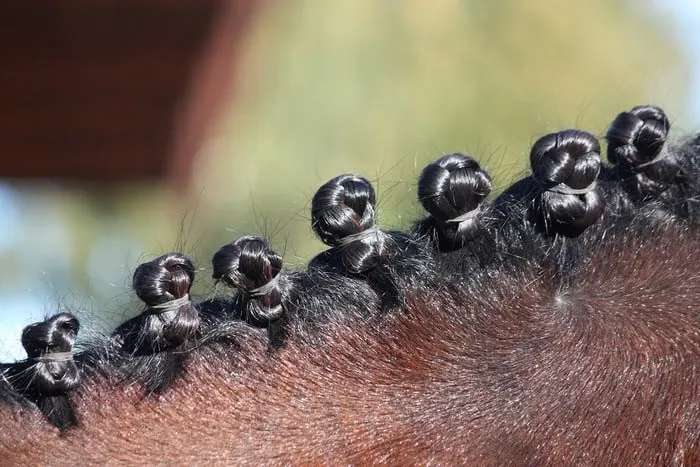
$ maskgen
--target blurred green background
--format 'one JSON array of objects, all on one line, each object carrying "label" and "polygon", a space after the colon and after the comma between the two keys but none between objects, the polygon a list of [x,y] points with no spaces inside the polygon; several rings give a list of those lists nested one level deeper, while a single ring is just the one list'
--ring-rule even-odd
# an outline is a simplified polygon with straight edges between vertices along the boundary
[{"label": "blurred green background", "polygon": [[320,184],[341,172],[361,173],[375,182],[379,201],[379,224],[385,228],[405,228],[422,214],[415,198],[415,182],[424,165],[444,153],[462,151],[476,157],[488,168],[500,190],[525,172],[530,144],[544,133],[577,126],[602,136],[615,114],[641,102],[662,105],[680,132],[693,130],[697,115],[689,99],[698,79],[693,70],[696,50],[688,48],[679,26],[678,11],[661,2],[612,0],[574,0],[308,1],[267,2],[246,38],[236,74],[236,87],[210,137],[198,153],[190,186],[121,185],[103,188],[38,184],[5,183],[0,188],[0,204],[6,224],[0,233],[0,256],[3,266],[0,290],[0,327],[6,329],[5,350],[19,358],[12,341],[24,325],[58,309],[80,311],[106,329],[141,310],[130,290],[131,273],[138,264],[174,248],[192,256],[200,270],[195,289],[202,298],[215,293],[210,270],[210,257],[221,245],[243,234],[268,235],[288,267],[301,267],[324,246],[310,234],[309,201]]}]

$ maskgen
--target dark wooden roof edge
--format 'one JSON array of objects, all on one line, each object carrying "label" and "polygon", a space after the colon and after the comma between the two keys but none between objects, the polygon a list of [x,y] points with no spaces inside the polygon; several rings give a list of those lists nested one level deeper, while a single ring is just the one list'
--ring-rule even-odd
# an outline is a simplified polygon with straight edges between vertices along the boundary
[{"label": "dark wooden roof edge", "polygon": [[234,87],[236,62],[256,11],[260,9],[262,2],[254,0],[202,1],[46,1],[30,0],[26,2],[0,3],[0,56],[4,58],[0,73],[0,179],[36,179],[67,182],[171,181],[180,185],[189,181],[194,160]]}]

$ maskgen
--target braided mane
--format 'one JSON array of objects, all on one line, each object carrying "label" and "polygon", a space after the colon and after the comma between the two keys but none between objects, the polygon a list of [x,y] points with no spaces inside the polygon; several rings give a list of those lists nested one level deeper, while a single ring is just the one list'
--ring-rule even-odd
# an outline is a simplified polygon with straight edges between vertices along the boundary
[{"label": "braided mane", "polygon": [[143,312],[71,356],[79,325],[66,313],[33,325],[26,361],[4,365],[0,385],[0,453],[9,464],[134,463],[220,463],[243,464],[336,463],[445,464],[615,464],[694,465],[700,463],[700,247],[696,201],[699,194],[700,146],[692,139],[668,144],[668,119],[658,107],[642,106],[620,114],[607,133],[609,167],[601,163],[601,146],[596,137],[578,129],[546,135],[534,144],[531,156],[532,173],[490,201],[491,177],[477,161],[464,154],[447,154],[425,168],[418,182],[418,198],[429,214],[405,232],[388,232],[377,228],[376,195],[367,178],[343,174],[322,185],[312,202],[312,228],[328,247],[302,271],[289,271],[265,238],[246,236],[223,246],[213,257],[213,278],[237,292],[198,304],[188,295],[196,272],[190,259],[172,252],[138,267],[133,286],[145,305]]}]

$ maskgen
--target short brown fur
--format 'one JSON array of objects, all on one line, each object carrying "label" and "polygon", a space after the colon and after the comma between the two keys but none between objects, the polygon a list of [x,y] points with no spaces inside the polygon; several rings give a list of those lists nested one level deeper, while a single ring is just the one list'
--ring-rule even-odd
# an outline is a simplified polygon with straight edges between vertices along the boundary
[{"label": "short brown fur", "polygon": [[231,464],[348,463],[364,464],[571,465],[698,465],[700,461],[700,271],[698,236],[679,227],[669,227],[643,239],[625,233],[604,242],[573,287],[560,292],[551,274],[525,271],[484,280],[480,287],[453,285],[434,292],[408,293],[405,313],[392,314],[368,323],[350,317],[325,328],[323,345],[311,345],[301,336],[290,335],[286,346],[270,355],[262,334],[242,324],[234,337],[241,349],[222,343],[203,346],[188,356],[183,375],[161,394],[145,395],[137,385],[117,386],[102,377],[92,376],[71,396],[80,424],[61,434],[27,406],[0,405],[0,447],[3,463],[14,465],[95,463],[140,464],[146,461],[166,464],[221,463]]}]

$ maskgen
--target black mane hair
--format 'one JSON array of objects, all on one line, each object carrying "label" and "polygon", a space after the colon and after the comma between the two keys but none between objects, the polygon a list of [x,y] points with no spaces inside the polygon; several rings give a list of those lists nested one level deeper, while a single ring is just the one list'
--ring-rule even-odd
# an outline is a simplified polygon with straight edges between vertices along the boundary
[{"label": "black mane hair", "polygon": [[77,421],[67,393],[78,386],[80,379],[78,368],[73,359],[73,349],[79,328],[78,320],[70,313],[59,313],[41,322],[33,323],[23,329],[21,340],[28,358],[13,365],[6,366],[2,379],[6,382],[5,386],[16,400],[16,395],[20,395],[35,404],[44,415],[58,428],[65,429]]},{"label": "black mane hair", "polygon": [[312,229],[323,242],[331,247],[311,260],[308,268],[310,272],[319,271],[323,274],[339,274],[367,283],[378,297],[381,304],[379,310],[385,311],[396,310],[402,307],[402,291],[410,284],[406,280],[416,285],[412,278],[423,272],[422,281],[431,281],[425,273],[431,259],[414,236],[401,232],[386,232],[378,228],[376,221],[376,196],[373,186],[366,178],[351,174],[345,174],[336,177],[323,184],[313,197],[311,211]]},{"label": "black mane hair", "polygon": [[220,248],[214,255],[212,261],[213,271],[212,278],[238,290],[232,301],[232,314],[228,317],[240,319],[254,326],[268,328],[271,347],[280,346],[284,339],[284,325],[287,321],[286,300],[291,284],[282,270],[282,257],[271,248],[268,241],[262,237],[244,236]]},{"label": "black mane hair", "polygon": [[663,110],[654,106],[637,106],[628,111],[620,113],[612,123],[606,134],[608,145],[608,159],[614,166],[617,175],[621,183],[633,200],[640,201],[660,198],[677,198],[680,191],[684,189],[688,177],[679,153],[669,146],[667,140],[671,125]]},{"label": "black mane hair", "polygon": [[553,266],[561,280],[568,280],[582,267],[586,249],[584,244],[593,234],[584,232],[600,221],[604,211],[605,202],[597,182],[601,168],[600,145],[595,135],[579,130],[565,130],[546,135],[535,142],[529,155],[533,174],[517,182],[498,197],[494,203],[504,244],[510,257],[534,259],[541,264]]},{"label": "black mane hair", "polygon": [[[130,410],[148,420],[140,458],[98,442],[89,447],[97,452],[116,452],[119,460],[142,460],[154,451],[181,461],[222,459],[208,450],[230,454],[232,462],[260,457],[271,462],[394,462],[526,464],[679,462],[700,460],[700,415],[698,393],[700,269],[692,255],[698,251],[697,211],[700,146],[697,136],[675,145],[666,142],[669,124],[661,109],[645,105],[619,115],[607,135],[610,167],[603,166],[599,139],[583,130],[563,130],[538,139],[530,152],[531,173],[490,202],[491,177],[471,156],[447,154],[425,167],[418,183],[418,199],[429,214],[407,232],[385,231],[377,226],[376,194],[369,180],[358,175],[343,174],[323,184],[311,201],[311,228],[329,248],[312,259],[305,270],[285,271],[282,258],[263,237],[245,236],[225,245],[212,256],[212,278],[236,291],[196,304],[189,295],[195,276],[194,263],[180,253],[170,253],[138,266],[132,285],[146,308],[71,360],[78,324],[72,315],[60,314],[27,328],[22,340],[30,359],[1,367],[0,406],[36,406],[58,428],[79,425],[62,438],[64,453],[77,448],[82,432],[104,434],[104,426],[129,427]],[[15,459],[45,459],[32,451]],[[202,457],[178,458],[179,448]],[[192,450],[182,442],[203,444]],[[206,424],[204,436],[194,436]]]},{"label": "black mane hair", "polygon": [[418,181],[418,200],[430,215],[415,224],[412,234],[426,240],[429,249],[434,249],[439,258],[438,262],[443,271],[460,271],[471,272],[484,268],[500,259],[495,219],[491,204],[487,199],[491,192],[492,184],[491,176],[472,157],[458,153],[446,155],[425,167]]},{"label": "black mane hair", "polygon": [[613,214],[628,217],[641,210],[661,221],[676,215],[697,223],[698,209],[697,195],[700,191],[700,181],[697,176],[700,165],[697,137],[677,142],[669,141],[670,122],[662,108],[643,104],[621,113],[615,118],[607,132],[608,149],[607,154],[612,167],[604,170],[601,177],[604,181]]},{"label": "black mane hair", "polygon": [[120,325],[114,332],[114,337],[124,351],[136,355],[148,355],[177,347],[197,334],[199,326],[199,312],[189,299],[189,294],[195,275],[194,266],[190,259],[179,253],[168,253],[149,262],[141,264],[136,270],[133,277],[133,287],[136,294],[146,305],[146,309],[138,316]]},{"label": "black mane hair", "polygon": [[189,347],[195,345],[200,333],[201,321],[198,307],[191,300],[189,295],[195,276],[195,270],[193,262],[181,253],[171,252],[142,264],[135,270],[132,283],[135,294],[147,305],[142,313],[120,325],[109,339],[97,346],[97,351],[87,353],[84,360],[88,362],[109,361],[119,369],[116,373],[120,381],[135,381],[144,386],[148,392],[159,391],[168,386],[175,377],[180,374]]}]

